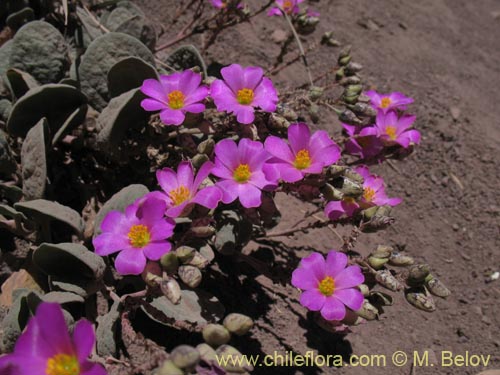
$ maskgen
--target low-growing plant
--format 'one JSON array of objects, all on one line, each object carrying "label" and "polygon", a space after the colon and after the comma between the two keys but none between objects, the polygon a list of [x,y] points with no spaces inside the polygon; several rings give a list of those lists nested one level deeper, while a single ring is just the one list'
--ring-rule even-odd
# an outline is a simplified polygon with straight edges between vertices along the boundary
[{"label": "low-growing plant", "polygon": [[[157,46],[158,31],[137,5],[127,1],[4,1],[0,7],[0,21],[11,37],[0,48],[0,197],[0,226],[3,234],[15,243],[14,256],[1,258],[13,271],[2,287],[1,352],[0,367],[25,374],[42,365],[48,375],[153,373],[160,375],[241,373],[253,371],[249,364],[221,366],[216,358],[243,354],[230,344],[233,338],[251,333],[255,317],[227,310],[220,301],[220,288],[231,288],[231,283],[208,288],[205,281],[238,278],[232,265],[242,262],[277,282],[292,284],[304,308],[310,311],[317,325],[327,331],[342,336],[361,323],[376,320],[393,302],[392,293],[402,293],[413,307],[430,313],[436,309],[435,297],[446,298],[450,292],[425,264],[420,264],[400,249],[382,243],[369,254],[359,253],[356,244],[360,235],[386,230],[394,221],[391,213],[403,200],[388,196],[383,178],[372,173],[369,166],[409,156],[422,138],[414,126],[416,117],[407,113],[414,99],[397,92],[387,94],[364,90],[360,64],[354,61],[349,46],[342,47],[330,69],[315,77],[306,57],[313,48],[335,49],[341,45],[329,32],[305,49],[301,39],[314,33],[321,15],[297,1],[269,1],[256,10],[239,0],[196,0],[182,3],[176,14],[188,25],[166,43]],[[283,39],[276,62],[270,67],[242,66],[236,61],[205,63],[203,55],[221,33],[232,26],[266,14],[290,29]],[[325,254],[315,251],[291,265],[284,265],[276,276],[272,266],[243,251],[250,242],[278,248],[277,238],[338,225],[352,227],[351,234],[341,239],[344,245]],[[283,214],[275,200],[278,194],[299,198],[318,207],[291,229],[275,229]],[[140,318],[175,331],[198,333],[196,348],[169,336],[169,352],[147,336],[152,332],[133,322]],[[279,90],[271,77],[295,63],[302,63],[309,81],[292,90]],[[307,123],[316,123],[324,111],[334,111],[344,131],[337,139]],[[177,46],[197,33],[206,35],[200,52],[194,45]],[[43,351],[39,339],[52,349]],[[175,46],[170,56],[161,52]],[[68,325],[73,328],[72,340],[68,334]],[[94,343],[97,351],[89,361]],[[95,332],[88,321],[95,321]]]}]

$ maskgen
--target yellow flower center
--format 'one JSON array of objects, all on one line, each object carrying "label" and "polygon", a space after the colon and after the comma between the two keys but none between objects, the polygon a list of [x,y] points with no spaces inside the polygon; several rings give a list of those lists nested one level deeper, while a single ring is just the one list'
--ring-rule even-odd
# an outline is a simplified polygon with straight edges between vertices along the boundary
[{"label": "yellow flower center", "polygon": [[73,355],[63,354],[58,354],[48,359],[47,364],[46,371],[46,375],[80,375],[80,368],[79,363],[77,357]]},{"label": "yellow flower center", "polygon": [[293,9],[293,5],[292,1],[288,0],[287,0],[283,2],[283,9],[286,13],[290,13]]},{"label": "yellow flower center", "polygon": [[184,202],[190,198],[190,192],[188,188],[182,185],[176,189],[170,191],[169,195],[175,206],[182,204]]},{"label": "yellow flower center", "polygon": [[297,169],[302,170],[308,168],[311,164],[311,160],[310,155],[308,150],[302,149],[296,155],[294,164]]},{"label": "yellow flower center", "polygon": [[333,278],[329,276],[327,276],[319,283],[318,288],[320,292],[324,295],[328,297],[332,295],[334,293],[335,287],[335,282]]},{"label": "yellow flower center", "polygon": [[140,224],[139,225],[135,225],[130,228],[128,235],[129,240],[131,245],[136,248],[141,248],[149,244],[151,237],[148,227],[144,225]]},{"label": "yellow flower center", "polygon": [[240,104],[244,105],[248,105],[252,103],[254,98],[254,92],[252,89],[244,88],[245,89],[238,90],[237,96],[237,100]]},{"label": "yellow flower center", "polygon": [[180,109],[184,107],[185,96],[182,92],[178,90],[174,90],[168,94],[168,103],[171,109]]},{"label": "yellow flower center", "polygon": [[369,187],[365,187],[367,188],[364,188],[363,197],[364,198],[366,202],[371,202],[373,199],[375,195],[375,190]]},{"label": "yellow flower center", "polygon": [[391,99],[388,97],[384,97],[383,99],[382,97],[381,104],[381,108],[385,109],[389,107],[391,104]]},{"label": "yellow flower center", "polygon": [[392,126],[387,126],[386,129],[386,133],[389,137],[391,140],[395,140],[397,138],[396,131],[396,127]]},{"label": "yellow flower center", "polygon": [[250,179],[251,173],[250,169],[248,164],[240,164],[235,170],[233,175],[235,180],[239,183],[244,183],[246,182]]}]

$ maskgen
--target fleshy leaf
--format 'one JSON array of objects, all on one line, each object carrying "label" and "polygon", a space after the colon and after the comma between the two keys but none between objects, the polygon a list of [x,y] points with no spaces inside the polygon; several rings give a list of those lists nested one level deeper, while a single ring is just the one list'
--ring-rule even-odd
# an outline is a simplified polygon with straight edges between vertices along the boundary
[{"label": "fleshy leaf", "polygon": [[107,75],[112,66],[124,58],[132,56],[139,57],[149,64],[154,65],[154,57],[150,50],[137,39],[129,35],[115,32],[111,32],[101,36],[94,40],[90,45],[83,56],[79,68],[81,89],[85,93],[96,110],[101,111],[106,105],[109,100],[109,96],[107,84]]},{"label": "fleshy leaf", "polygon": [[115,331],[117,322],[120,316],[120,303],[116,300],[111,307],[108,313],[97,318],[97,322],[98,324],[96,330],[97,351],[99,355],[103,357],[112,356],[116,354],[117,349],[117,345],[115,335]]},{"label": "fleshy leaf", "polygon": [[117,62],[110,70],[107,77],[108,81],[108,88],[110,97],[116,97],[126,92],[141,86],[144,80],[151,78],[158,79],[158,76],[154,67],[137,57],[128,57]]},{"label": "fleshy leaf", "polygon": [[86,117],[88,106],[87,104],[82,104],[79,108],[75,109],[75,110],[66,120],[54,136],[52,140],[52,145],[54,145],[62,139],[66,135],[74,129],[83,123]]},{"label": "fleshy leaf", "polygon": [[202,71],[205,77],[207,76],[207,68],[205,63],[199,52],[194,45],[187,45],[186,46],[182,46],[175,50],[168,58],[166,62],[168,65],[179,71],[185,70],[197,67]]},{"label": "fleshy leaf", "polygon": [[38,82],[29,74],[18,69],[12,68],[7,70],[6,75],[8,84],[11,91],[14,97],[18,99],[31,89],[39,86]]},{"label": "fleshy leaf", "polygon": [[55,134],[73,112],[78,108],[87,103],[86,97],[78,90],[73,86],[61,84],[47,84],[30,90],[19,99],[12,108],[7,124],[8,131],[11,135],[16,136],[25,137],[28,131],[44,117],[47,119],[52,134]]},{"label": "fleshy leaf", "polygon": [[48,125],[46,119],[42,119],[34,127],[30,129],[22,145],[21,154],[21,159],[23,183],[23,194],[26,200],[31,200],[43,198],[45,193],[47,174],[46,147],[48,140]]},{"label": "fleshy leaf", "polygon": [[59,277],[80,276],[85,278],[98,280],[102,278],[106,267],[102,258],[82,245],[74,243],[63,243],[55,244],[43,243],[33,252],[33,261],[42,271],[48,275]]},{"label": "fleshy leaf", "polygon": [[39,82],[43,84],[57,82],[63,77],[65,72],[69,66],[68,49],[63,36],[55,27],[48,23],[43,21],[32,21],[20,28],[13,38],[12,48],[10,56],[10,67],[17,68],[30,74]]}]

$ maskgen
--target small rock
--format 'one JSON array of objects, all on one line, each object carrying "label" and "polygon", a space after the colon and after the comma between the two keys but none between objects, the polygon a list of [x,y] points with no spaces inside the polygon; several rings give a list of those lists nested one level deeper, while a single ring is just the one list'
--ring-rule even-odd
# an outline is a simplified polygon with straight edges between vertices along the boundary
[{"label": "small rock", "polygon": [[453,224],[452,228],[453,228],[454,231],[458,231],[459,229],[459,225],[457,224]]},{"label": "small rock", "polygon": [[361,26],[367,29],[372,31],[376,31],[380,29],[379,25],[372,19],[370,18],[365,18],[358,20],[357,24],[358,23]]},{"label": "small rock", "polygon": [[450,108],[450,113],[454,121],[457,121],[460,116],[461,112],[460,108],[453,106],[451,107]]},{"label": "small rock", "polygon": [[277,29],[272,33],[271,38],[276,44],[279,44],[285,41],[288,37],[288,36],[287,32],[281,29]]},{"label": "small rock", "polygon": [[407,30],[408,28],[406,24],[407,23],[401,22],[398,23],[398,24],[403,30]]}]

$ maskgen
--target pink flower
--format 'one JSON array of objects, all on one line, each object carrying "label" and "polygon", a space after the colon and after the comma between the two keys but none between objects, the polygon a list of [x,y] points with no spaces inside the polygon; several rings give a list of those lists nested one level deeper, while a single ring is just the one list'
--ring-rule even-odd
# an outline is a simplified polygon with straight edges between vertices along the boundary
[{"label": "pink flower", "polygon": [[372,134],[376,134],[385,144],[389,146],[397,144],[407,149],[412,144],[419,144],[421,136],[419,132],[414,129],[409,129],[413,124],[417,116],[409,115],[404,115],[398,118],[397,112],[391,111],[387,113],[380,112],[377,114],[375,127],[372,131]]},{"label": "pink flower", "polygon": [[296,123],[289,126],[288,131],[288,144],[282,139],[275,136],[269,136],[265,142],[265,150],[274,157],[270,162],[276,165],[281,177],[284,181],[292,183],[300,180],[307,174],[318,174],[322,172],[323,168],[336,162],[340,157],[340,149],[331,139],[326,131],[316,131],[312,136],[309,127],[304,123]]},{"label": "pink flower", "polygon": [[326,263],[323,256],[319,253],[313,253],[302,260],[299,267],[292,273],[292,285],[303,290],[300,299],[300,303],[305,307],[312,311],[320,311],[322,317],[327,320],[341,321],[346,315],[346,306],[350,309],[355,311],[361,309],[364,299],[363,295],[356,287],[365,281],[360,266],[354,265],[347,267],[347,256],[343,253],[332,250],[327,255]]},{"label": "pink flower", "polygon": [[72,338],[70,337],[61,307],[57,304],[43,302],[37,307],[36,315],[29,320],[27,327],[16,343],[14,352],[0,358],[0,369],[10,374],[23,375],[106,375],[106,370],[100,365],[89,361],[88,358],[92,353],[95,343],[95,334],[92,324],[86,320],[81,320],[74,326]]},{"label": "pink flower", "polygon": [[222,198],[222,192],[216,186],[211,186],[200,189],[201,183],[207,178],[214,166],[213,162],[206,162],[200,168],[198,173],[195,178],[192,163],[185,160],[178,165],[177,172],[169,168],[165,168],[156,172],[158,182],[164,192],[152,192],[146,196],[161,199],[166,203],[166,216],[174,218],[188,214],[195,203],[211,209],[215,209]]},{"label": "pink flower", "polygon": [[237,64],[233,64],[220,70],[224,80],[215,80],[211,85],[210,91],[216,106],[219,111],[226,111],[235,114],[239,123],[246,124],[251,124],[254,120],[254,112],[255,108],[259,108],[264,111],[269,112],[275,112],[278,99],[277,92],[269,78],[263,77],[263,70],[259,67],[248,67],[244,68]]},{"label": "pink flower", "polygon": [[[223,9],[227,8],[230,0],[210,0],[213,6],[219,9]],[[243,8],[243,4],[241,3],[239,3],[236,7],[237,9],[241,9]]]},{"label": "pink flower", "polygon": [[150,197],[141,203],[137,202],[127,207],[124,214],[118,211],[112,211],[107,214],[101,224],[102,233],[93,239],[93,244],[97,255],[105,256],[119,251],[115,261],[116,270],[122,275],[138,275],[143,271],[146,265],[146,259],[157,261],[163,255],[171,250],[171,243],[165,240],[172,236],[175,225],[174,220],[164,218],[166,207],[165,201]]},{"label": "pink flower", "polygon": [[413,98],[407,97],[403,94],[399,92],[394,92],[388,95],[380,94],[372,90],[365,93],[371,99],[371,103],[374,108],[381,110],[384,114],[393,109],[406,110],[408,105],[414,102]]},{"label": "pink flower", "polygon": [[298,4],[302,3],[305,0],[276,0],[277,7],[274,7],[269,10],[267,14],[269,16],[282,16],[282,11],[284,11],[287,15],[298,14],[300,10]]},{"label": "pink flower", "polygon": [[373,127],[363,127],[350,125],[342,123],[343,128],[345,129],[350,138],[345,144],[345,150],[350,154],[359,156],[360,158],[367,159],[371,158],[379,154],[383,149],[385,147],[377,135],[373,135],[377,130]]},{"label": "pink flower", "polygon": [[190,70],[168,75],[161,75],[159,81],[154,79],[148,79],[144,81],[141,90],[145,95],[150,97],[140,102],[143,109],[147,111],[155,111],[160,110],[160,117],[163,123],[167,125],[174,125],[179,126],[185,121],[185,112],[200,113],[205,110],[205,105],[201,103],[208,95],[208,87],[204,86],[200,86],[201,80],[201,75]]},{"label": "pink flower", "polygon": [[215,184],[222,190],[223,194],[222,200],[224,204],[228,204],[234,201],[238,198],[245,208],[258,207],[261,205],[261,190],[275,187],[277,178],[273,169],[266,163],[271,156],[264,149],[262,143],[245,139],[240,140],[238,146],[232,139],[225,139],[217,143],[215,147],[215,167],[211,173],[222,179]]},{"label": "pink flower", "polygon": [[337,220],[343,216],[350,217],[354,215],[359,209],[364,209],[375,206],[382,206],[384,205],[395,206],[401,203],[403,199],[397,198],[388,198],[385,192],[384,182],[383,178],[376,175],[371,174],[369,170],[366,166],[361,166],[353,169],[364,178],[363,189],[363,194],[359,201],[357,201],[349,196],[340,201],[330,201],[325,208],[325,215],[331,220]]}]

